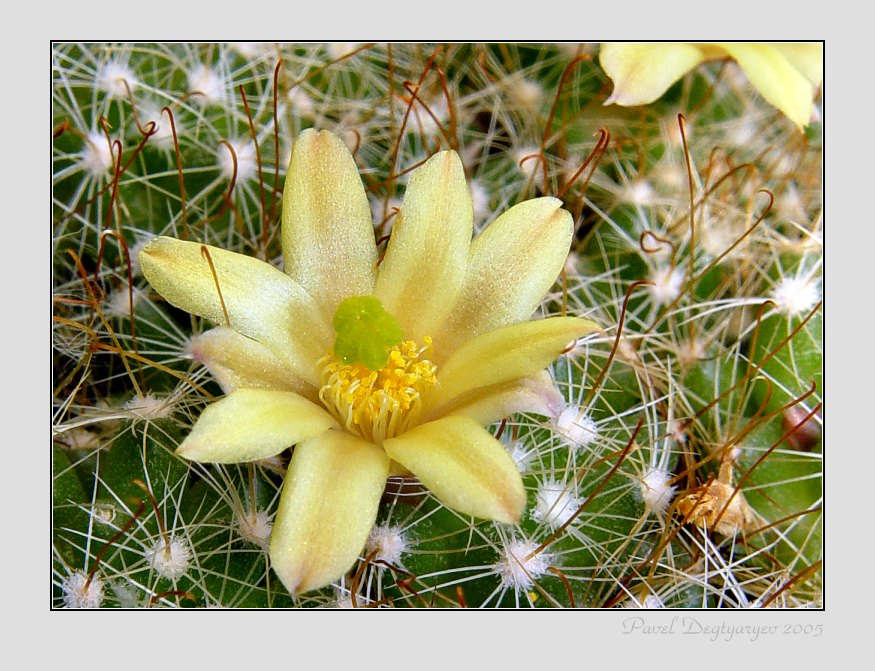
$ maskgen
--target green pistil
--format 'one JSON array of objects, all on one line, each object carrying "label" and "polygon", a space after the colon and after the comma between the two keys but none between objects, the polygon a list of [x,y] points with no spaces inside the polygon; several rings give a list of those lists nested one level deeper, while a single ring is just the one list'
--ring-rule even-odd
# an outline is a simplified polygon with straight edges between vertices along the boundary
[{"label": "green pistil", "polygon": [[388,363],[388,350],[402,341],[403,333],[398,321],[383,308],[381,301],[376,296],[366,295],[349,297],[340,303],[334,315],[334,329],[336,333],[334,348],[334,355],[345,364],[361,364],[374,371],[381,369]]}]

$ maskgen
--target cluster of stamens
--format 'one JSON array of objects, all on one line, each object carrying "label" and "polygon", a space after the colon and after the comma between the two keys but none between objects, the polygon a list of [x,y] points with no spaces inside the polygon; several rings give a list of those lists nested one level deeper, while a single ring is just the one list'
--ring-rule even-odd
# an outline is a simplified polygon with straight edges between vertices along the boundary
[{"label": "cluster of stamens", "polygon": [[359,363],[344,364],[331,351],[319,361],[322,385],[319,394],[324,406],[350,431],[358,434],[367,440],[378,444],[385,440],[403,432],[416,421],[421,411],[423,392],[436,383],[436,366],[422,355],[431,347],[431,338],[424,337],[425,346],[420,348],[412,341],[404,341],[388,350],[388,363],[382,368],[374,371]]}]

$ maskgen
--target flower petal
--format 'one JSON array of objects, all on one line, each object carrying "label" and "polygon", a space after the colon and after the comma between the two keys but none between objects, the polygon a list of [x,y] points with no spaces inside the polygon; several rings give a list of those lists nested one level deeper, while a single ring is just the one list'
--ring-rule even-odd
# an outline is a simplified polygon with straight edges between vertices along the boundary
[{"label": "flower petal", "polygon": [[573,222],[571,214],[561,208],[562,202],[556,198],[542,197],[520,203],[501,215],[475,239],[471,247],[463,291],[439,338],[436,334],[434,340],[441,348],[438,354],[451,352],[460,343],[489,330],[529,319],[557,278],[567,257],[573,233]]},{"label": "flower petal", "polygon": [[782,112],[801,129],[809,123],[813,109],[814,86],[779,50],[768,44],[733,43],[720,44],[742,68],[751,83],[767,101]]},{"label": "flower petal", "polygon": [[441,501],[456,511],[478,517],[514,524],[519,521],[526,505],[526,496],[522,481],[514,461],[502,445],[488,432],[473,420],[466,417],[447,417],[420,425],[397,437],[386,440],[383,446],[389,457],[410,470]]},{"label": "flower petal", "polygon": [[[333,334],[329,322],[324,319],[312,297],[296,282],[279,270],[258,259],[199,243],[160,237],[149,242],[139,254],[143,274],[155,290],[174,306],[220,324],[226,323],[226,311],[229,326],[243,335],[253,338],[267,347],[290,367],[296,375],[314,386],[320,384],[315,362],[330,348]],[[207,250],[215,272],[214,276],[203,250]]]},{"label": "flower petal", "polygon": [[661,97],[670,86],[707,57],[697,46],[685,43],[617,43],[601,44],[599,58],[601,66],[614,83],[613,92],[604,104],[616,104],[624,106],[633,106],[651,103]]},{"label": "flower petal", "polygon": [[[534,375],[502,384],[478,388],[456,399],[450,406],[443,409],[443,415],[461,415],[471,418],[481,425],[487,425],[519,412],[531,413],[556,419],[565,407],[565,400],[547,371],[542,371]],[[430,414],[427,419],[432,419]]]},{"label": "flower petal", "polygon": [[396,217],[386,254],[378,273],[375,292],[389,312],[400,321],[406,338],[420,342],[425,335],[431,335],[440,327],[455,303],[463,286],[473,227],[472,201],[460,159],[454,151],[443,151],[434,156],[411,175],[400,211]]},{"label": "flower petal", "polygon": [[320,588],[340,578],[353,564],[364,546],[376,518],[378,505],[384,489],[389,467],[389,459],[381,448],[348,433],[329,431],[300,444],[295,449],[284,484],[270,544],[270,555],[273,568],[290,592],[299,593]]},{"label": "flower petal", "polygon": [[249,462],[274,456],[290,446],[313,436],[323,433],[337,423],[322,407],[292,392],[262,389],[240,389],[213,403],[205,409],[188,436],[177,449],[177,455],[192,461],[212,463],[230,463]]},{"label": "flower petal", "polygon": [[343,141],[330,132],[309,129],[302,132],[295,141],[283,192],[282,236],[285,271],[319,301],[329,320],[340,301],[349,296],[373,294],[377,254],[370,208],[355,161]]},{"label": "flower petal", "polygon": [[823,43],[816,42],[814,43],[774,43],[770,45],[787,59],[790,64],[806,78],[812,86],[816,88],[821,84],[823,76]]},{"label": "flower petal", "polygon": [[263,388],[296,392],[312,400],[318,400],[318,395],[315,388],[295,376],[287,366],[267,348],[256,341],[240,334],[228,327],[220,326],[194,337],[187,350],[193,359],[203,364],[217,380],[226,394],[241,388]]},{"label": "flower petal", "polygon": [[574,317],[552,317],[503,327],[478,336],[463,345],[438,369],[436,387],[428,406],[432,408],[435,415],[439,415],[457,399],[479,388],[497,385],[533,375],[547,367],[573,340],[599,329],[595,323],[585,319]]}]

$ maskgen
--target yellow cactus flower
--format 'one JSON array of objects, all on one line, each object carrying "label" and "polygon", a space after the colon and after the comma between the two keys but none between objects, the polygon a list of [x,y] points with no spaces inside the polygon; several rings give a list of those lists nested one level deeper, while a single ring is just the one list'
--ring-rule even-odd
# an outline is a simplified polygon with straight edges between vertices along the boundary
[{"label": "yellow cactus flower", "polygon": [[809,123],[813,112],[813,101],[823,76],[823,43],[606,43],[601,46],[599,57],[601,66],[614,83],[614,90],[605,104],[632,106],[648,104],[658,99],[671,85],[696,66],[706,61],[730,58],[736,61],[752,84],[768,102],[782,112],[801,129]]},{"label": "yellow cactus flower", "polygon": [[379,260],[367,198],[353,158],[341,140],[331,133],[306,130],[295,143],[284,187],[282,219],[283,272],[260,260],[202,244],[160,236],[140,251],[142,271],[154,289],[173,305],[221,325],[196,339],[191,351],[214,375],[227,395],[206,408],[176,453],[196,462],[233,463],[269,458],[294,445],[268,549],[273,567],[291,593],[302,593],[337,581],[356,561],[374,524],[388,475],[411,473],[443,503],[461,513],[511,524],[518,522],[527,502],[522,480],[510,455],[484,426],[521,410],[551,415],[561,410],[562,400],[545,369],[574,340],[597,329],[593,322],[573,316],[528,321],[559,274],[572,242],[572,218],[553,197],[524,201],[500,216],[473,241],[472,203],[459,156],[451,150],[436,154],[412,174],[383,259]]}]

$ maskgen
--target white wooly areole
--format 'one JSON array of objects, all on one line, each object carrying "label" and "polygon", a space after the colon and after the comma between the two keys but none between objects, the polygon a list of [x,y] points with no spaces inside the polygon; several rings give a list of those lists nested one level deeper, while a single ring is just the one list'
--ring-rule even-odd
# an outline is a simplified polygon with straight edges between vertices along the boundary
[{"label": "white wooly areole", "polygon": [[598,436],[598,427],[592,418],[580,407],[570,405],[565,408],[554,422],[554,430],[568,443],[573,447],[585,447],[591,444]]}]

